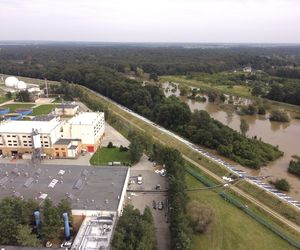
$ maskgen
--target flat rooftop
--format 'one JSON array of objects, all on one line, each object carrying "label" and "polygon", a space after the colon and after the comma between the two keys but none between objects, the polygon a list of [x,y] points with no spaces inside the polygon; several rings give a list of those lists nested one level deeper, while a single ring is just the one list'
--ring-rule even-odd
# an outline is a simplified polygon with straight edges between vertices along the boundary
[{"label": "flat rooftop", "polygon": [[56,118],[56,116],[52,115],[39,115],[41,116],[36,116],[31,120],[34,121],[50,121]]},{"label": "flat rooftop", "polygon": [[13,134],[13,133],[17,134],[21,133],[27,134],[32,132],[32,129],[36,129],[41,133],[49,133],[57,126],[62,122],[56,120],[46,121],[14,121],[10,120],[12,121],[5,121],[0,124],[0,133],[8,133]]},{"label": "flat rooftop", "polygon": [[11,196],[20,197],[27,199],[31,198],[41,202],[46,198],[50,198],[55,204],[65,198],[69,199],[72,205],[72,209],[87,210],[118,211],[117,209],[128,171],[127,167],[118,166],[100,167],[93,166],[59,165],[43,165],[22,164],[0,163],[0,199]]},{"label": "flat rooftop", "polygon": [[85,113],[81,113],[75,116],[68,121],[68,123],[75,125],[81,125],[79,124],[89,125],[94,123],[98,118],[100,116],[104,117],[104,113],[102,112],[83,112]]}]

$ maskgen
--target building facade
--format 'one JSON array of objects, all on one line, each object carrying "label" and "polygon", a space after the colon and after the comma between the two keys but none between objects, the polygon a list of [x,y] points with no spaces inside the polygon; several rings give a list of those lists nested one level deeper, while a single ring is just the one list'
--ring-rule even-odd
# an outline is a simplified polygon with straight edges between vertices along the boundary
[{"label": "building facade", "polygon": [[[33,153],[36,147],[40,147],[42,151],[43,155],[51,157],[62,158],[76,158],[82,150],[90,152],[95,152],[95,151],[101,143],[105,130],[104,113],[87,112],[85,113],[79,114],[67,121],[64,121],[56,118],[26,121],[5,121],[0,124],[0,154],[7,155],[20,155],[28,153]],[[38,146],[35,147],[33,137],[32,136],[38,134],[39,138]]]}]

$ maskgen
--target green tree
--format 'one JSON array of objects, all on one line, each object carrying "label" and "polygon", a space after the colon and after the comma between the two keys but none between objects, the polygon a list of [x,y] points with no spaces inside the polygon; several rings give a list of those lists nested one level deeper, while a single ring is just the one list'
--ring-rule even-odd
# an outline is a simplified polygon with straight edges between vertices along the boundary
[{"label": "green tree", "polygon": [[49,240],[56,239],[59,237],[60,233],[60,229],[62,225],[62,221],[57,209],[53,204],[51,200],[47,199],[44,202],[43,206],[42,221],[42,235],[44,239]]},{"label": "green tree", "polygon": [[32,234],[32,229],[27,225],[18,225],[17,228],[16,237],[18,245],[22,246],[33,247],[37,247],[41,246],[41,243],[36,236],[37,235]]},{"label": "green tree", "polygon": [[241,119],[240,128],[240,132],[241,130],[242,135],[246,136],[246,132],[247,133],[249,129],[249,125],[247,121],[243,119]]},{"label": "green tree", "polygon": [[21,102],[31,102],[32,100],[32,95],[27,91],[29,90],[21,90],[23,91],[19,91],[16,96],[16,99]]},{"label": "green tree", "polygon": [[288,191],[290,190],[290,186],[286,179],[278,179],[274,182],[271,183],[274,184],[277,189],[284,191]]},{"label": "green tree", "polygon": [[133,164],[139,161],[142,156],[144,148],[143,144],[140,139],[141,138],[135,137],[133,137],[129,146],[129,152],[131,163]]},{"label": "green tree", "polygon": [[5,95],[6,98],[8,99],[12,99],[12,94],[9,90]]},{"label": "green tree", "polygon": [[269,119],[271,120],[269,121],[285,122],[289,122],[290,120],[288,115],[285,111],[281,110],[273,110],[270,115]]}]

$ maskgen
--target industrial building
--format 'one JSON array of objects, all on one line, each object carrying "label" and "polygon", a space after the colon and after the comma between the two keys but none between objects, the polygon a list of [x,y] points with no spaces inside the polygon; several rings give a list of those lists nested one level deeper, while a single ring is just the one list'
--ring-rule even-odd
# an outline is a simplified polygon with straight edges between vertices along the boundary
[{"label": "industrial building", "polygon": [[42,203],[46,198],[50,198],[55,205],[62,199],[67,199],[71,202],[72,216],[82,216],[83,222],[73,243],[72,249],[108,249],[111,241],[118,216],[121,216],[129,178],[129,168],[120,166],[116,167],[94,167],[90,166],[46,165],[20,164],[2,163],[0,166],[0,199],[11,196],[26,199],[32,198]]},{"label": "industrial building", "polygon": [[77,112],[79,108],[79,106],[73,102],[71,103],[63,103],[56,107],[54,111],[55,113],[55,115],[64,116],[74,116]]},{"label": "industrial building", "polygon": [[70,119],[63,125],[62,138],[77,138],[81,139],[82,144],[82,148],[86,149],[89,152],[94,152],[100,144],[101,141],[104,135],[105,129],[105,121],[103,112],[98,113],[94,112],[86,112],[77,115]]},{"label": "industrial building", "polygon": [[68,158],[76,158],[80,153],[82,151],[94,152],[101,143],[105,130],[105,126],[104,113],[100,112],[96,113],[92,112],[88,112],[79,114],[72,118],[66,121],[52,116],[45,116],[28,121],[17,121],[13,120],[0,122],[0,154],[9,156],[12,155],[20,156],[24,154],[35,154],[36,159],[41,156],[45,157]]}]

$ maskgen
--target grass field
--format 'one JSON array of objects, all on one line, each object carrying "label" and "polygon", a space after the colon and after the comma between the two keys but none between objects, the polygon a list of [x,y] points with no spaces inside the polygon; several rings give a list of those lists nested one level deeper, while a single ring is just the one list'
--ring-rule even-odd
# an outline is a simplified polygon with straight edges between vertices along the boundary
[{"label": "grass field", "polygon": [[5,102],[9,100],[4,96],[0,96],[0,104]]},{"label": "grass field", "polygon": [[[192,249],[203,250],[207,250],[222,249],[226,250],[249,249],[268,249],[272,250],[291,249],[295,249],[286,242],[264,227],[240,210],[229,203],[225,202],[218,194],[210,190],[203,190],[196,192],[189,192],[189,197],[194,200],[207,204],[214,209],[216,216],[216,223],[211,231],[203,235],[192,235],[192,241],[193,245]],[[194,188],[203,187],[203,185],[191,175],[187,174],[186,177],[188,188]]]},{"label": "grass field", "polygon": [[130,163],[129,152],[120,152],[119,148],[113,148],[101,147],[103,148],[98,148],[98,149],[95,154],[94,154],[90,160],[90,163],[93,165],[106,165],[109,163],[107,162],[112,162],[114,161],[124,163]]},{"label": "grass field", "polygon": [[16,104],[11,104],[0,106],[0,108],[10,108],[10,112],[14,112],[16,109],[21,108],[30,108],[34,106],[34,104],[25,103],[19,104],[20,103]]},{"label": "grass field", "polygon": [[185,76],[163,76],[159,78],[163,81],[168,81],[177,83],[185,86],[192,87],[196,87],[205,90],[216,90],[226,94],[239,96],[246,97],[251,97],[251,92],[249,87],[241,85],[236,85],[230,88],[226,85],[216,85],[205,83],[201,81],[190,79],[186,79]]},{"label": "grass field", "polygon": [[50,113],[57,105],[53,104],[44,104],[46,105],[41,105],[33,109],[33,111],[32,115],[34,116],[41,115],[45,115]]}]

